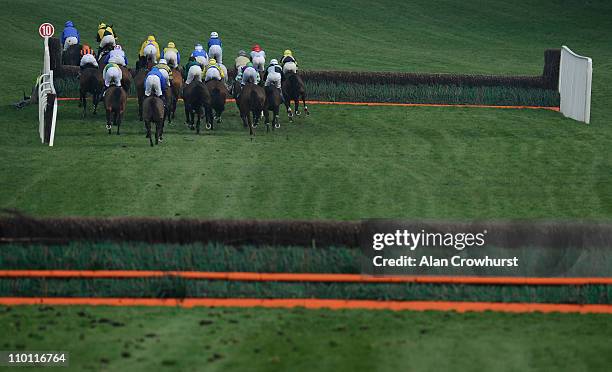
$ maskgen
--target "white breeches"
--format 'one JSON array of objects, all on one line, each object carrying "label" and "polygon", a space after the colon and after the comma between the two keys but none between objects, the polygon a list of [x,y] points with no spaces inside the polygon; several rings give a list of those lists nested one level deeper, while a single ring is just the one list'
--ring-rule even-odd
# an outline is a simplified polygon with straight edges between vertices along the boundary
[{"label": "white breeches", "polygon": [[164,53],[164,58],[166,59],[168,66],[170,66],[172,68],[177,68],[178,66],[178,60],[177,53],[173,51],[168,51]]},{"label": "white breeches", "polygon": [[261,56],[254,56],[252,60],[253,65],[256,70],[260,72],[265,70],[265,57]]},{"label": "white breeches", "polygon": [[259,74],[252,68],[248,68],[243,72],[242,76],[242,80],[241,84],[244,85],[248,83],[252,83],[257,84],[259,80]]},{"label": "white breeches", "polygon": [[160,79],[158,76],[154,75],[150,75],[146,78],[145,85],[145,96],[150,96],[152,93],[159,97],[162,96],[162,91]]},{"label": "white breeches", "polygon": [[198,66],[193,65],[195,66],[191,66],[188,72],[187,78],[185,84],[190,84],[193,80],[202,81],[202,69]]},{"label": "white breeches", "polygon": [[108,87],[112,84],[113,84],[119,87],[121,86],[122,72],[118,67],[112,67],[106,70],[105,71],[104,80],[106,88],[107,87]]},{"label": "white breeches", "polygon": [[115,63],[122,66],[125,66],[125,59],[122,57],[118,55],[114,55],[110,57],[108,63]]},{"label": "white breeches", "polygon": [[210,68],[206,70],[205,81],[214,80],[222,80],[221,75],[218,69],[214,68]]},{"label": "white breeches", "polygon": [[209,58],[213,58],[216,59],[217,63],[222,63],[222,50],[221,46],[217,45],[212,45],[209,50],[209,53],[208,51]]},{"label": "white breeches", "polygon": [[196,61],[201,65],[204,66],[208,65],[208,58],[203,56],[199,56],[195,57]]},{"label": "white breeches", "polygon": [[87,64],[90,64],[95,66],[98,67],[98,64],[95,57],[91,54],[84,54],[80,61],[80,66],[83,66]]},{"label": "white breeches", "polygon": [[285,73],[285,74],[290,71],[294,73],[297,73],[297,66],[295,62],[286,62],[283,66],[283,73]]},{"label": "white breeches", "polygon": [[171,82],[170,81],[169,73],[164,69],[160,68],[159,70],[164,77],[167,83],[167,86],[170,86]]},{"label": "white breeches", "polygon": [[274,86],[279,89],[281,88],[281,74],[276,72],[274,73],[269,73],[265,82],[265,86],[270,86],[270,85]]},{"label": "white breeches", "polygon": [[100,44],[100,48],[102,49],[108,45],[115,46],[116,44],[115,39],[113,35],[105,35],[101,40]]},{"label": "white breeches", "polygon": [[76,36],[75,38],[74,36],[72,37],[68,37],[66,38],[64,43],[63,50],[66,51],[69,47],[69,46],[78,44],[78,40]]},{"label": "white breeches", "polygon": [[143,54],[146,59],[152,61],[153,63],[157,63],[157,48],[152,44],[147,44],[143,50]]}]

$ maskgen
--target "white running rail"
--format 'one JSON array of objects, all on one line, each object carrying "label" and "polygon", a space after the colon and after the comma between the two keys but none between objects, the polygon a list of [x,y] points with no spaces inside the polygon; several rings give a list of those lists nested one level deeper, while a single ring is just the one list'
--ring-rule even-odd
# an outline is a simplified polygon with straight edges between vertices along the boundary
[{"label": "white running rail", "polygon": [[[45,143],[46,136],[45,129],[45,114],[48,109],[48,104],[47,100],[48,94],[57,95],[53,83],[53,70],[50,69],[50,57],[48,43],[48,38],[44,38],[44,47],[43,70],[37,81],[38,88],[39,126],[39,134],[42,143]],[[55,99],[53,106],[51,120],[51,126],[48,140],[49,146],[53,146],[56,123],[57,109],[57,99]]]}]

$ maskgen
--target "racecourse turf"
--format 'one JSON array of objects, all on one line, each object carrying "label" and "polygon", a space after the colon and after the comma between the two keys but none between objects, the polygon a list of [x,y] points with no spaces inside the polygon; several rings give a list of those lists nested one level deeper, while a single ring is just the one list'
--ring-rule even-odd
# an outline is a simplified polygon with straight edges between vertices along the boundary
[{"label": "racecourse turf", "polygon": [[0,308],[0,333],[13,335],[0,342],[3,350],[54,350],[70,352],[70,365],[72,370],[147,371],[157,370],[252,371],[405,371],[540,371],[563,370],[582,371],[609,371],[609,340],[612,335],[610,315],[465,313],[365,311],[359,310],[251,309],[210,309],[75,307],[20,307]]}]

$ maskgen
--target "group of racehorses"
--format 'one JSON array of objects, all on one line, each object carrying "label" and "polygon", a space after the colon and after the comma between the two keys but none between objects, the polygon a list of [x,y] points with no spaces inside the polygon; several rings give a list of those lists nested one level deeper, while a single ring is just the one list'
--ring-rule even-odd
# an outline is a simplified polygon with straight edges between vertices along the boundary
[{"label": "group of racehorses", "polygon": [[[262,78],[259,84],[248,83],[243,86],[237,80],[229,87],[224,81],[216,80],[203,81],[195,80],[188,84],[184,84],[182,67],[172,69],[172,77],[170,81],[170,88],[165,90],[165,107],[162,99],[153,95],[145,98],[145,80],[148,72],[154,66],[154,61],[141,57],[134,71],[120,65],[122,73],[121,87],[111,85],[101,97],[105,85],[101,74],[105,66],[104,59],[108,50],[101,50],[98,54],[98,68],[93,67],[82,69],[79,75],[80,87],[79,105],[83,110],[83,118],[87,111],[87,95],[91,93],[93,102],[93,113],[96,113],[98,103],[103,100],[106,113],[106,125],[109,135],[114,124],[117,128],[117,134],[120,134],[120,127],[127,101],[127,95],[132,85],[135,84],[138,100],[138,110],[139,120],[144,122],[151,146],[163,140],[163,130],[166,119],[170,124],[174,118],[179,98],[183,98],[187,126],[199,134],[203,118],[207,130],[214,130],[215,123],[220,124],[230,90],[236,101],[244,127],[249,128],[249,132],[252,137],[260,121],[264,117],[267,131],[280,127],[279,118],[279,108],[283,100],[291,123],[294,115],[299,115],[299,100],[303,102],[305,114],[309,114],[303,80],[299,74],[290,72],[286,74],[281,85],[281,91],[272,86],[265,87]],[[151,133],[151,123],[156,125],[155,136]],[[294,111],[290,108],[293,101],[295,105]]]}]

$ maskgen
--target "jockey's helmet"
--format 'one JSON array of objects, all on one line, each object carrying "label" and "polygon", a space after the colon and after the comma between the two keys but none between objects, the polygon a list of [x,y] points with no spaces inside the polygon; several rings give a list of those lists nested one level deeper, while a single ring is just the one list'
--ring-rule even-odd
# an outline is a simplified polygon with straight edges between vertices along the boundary
[{"label": "jockey's helmet", "polygon": [[121,45],[117,44],[118,45],[115,45],[114,49],[117,50],[122,50],[122,49]]},{"label": "jockey's helmet", "polygon": [[248,62],[246,65],[246,67],[253,67],[253,63],[252,62]]},{"label": "jockey's helmet", "polygon": [[147,39],[147,41],[155,41],[155,37],[153,35],[149,35]]},{"label": "jockey's helmet", "polygon": [[292,51],[288,49],[286,50],[285,50],[283,55],[286,57],[288,56],[292,56]]},{"label": "jockey's helmet", "polygon": [[238,53],[239,56],[243,56],[246,57],[248,56],[246,52],[247,51],[242,50],[241,49]]},{"label": "jockey's helmet", "polygon": [[215,65],[217,63],[216,59],[212,58],[210,59],[209,60],[209,65]]},{"label": "jockey's helmet", "polygon": [[213,38],[218,38],[218,33],[216,32],[211,32],[210,37]]},{"label": "jockey's helmet", "polygon": [[162,59],[159,60],[158,64],[167,64],[167,61],[166,60],[162,58]]},{"label": "jockey's helmet", "polygon": [[255,44],[252,49],[252,51],[258,52],[261,51],[261,46],[260,48],[259,44]]},{"label": "jockey's helmet", "polygon": [[65,27],[74,27],[74,25],[72,21],[69,21],[65,22]]},{"label": "jockey's helmet", "polygon": [[106,29],[106,27],[107,27],[105,23],[100,23],[98,27],[100,29]]},{"label": "jockey's helmet", "polygon": [[175,43],[171,41],[169,41],[167,47],[170,48],[175,48]]},{"label": "jockey's helmet", "polygon": [[278,65],[278,63],[277,59],[273,59],[270,61],[270,65]]},{"label": "jockey's helmet", "polygon": [[196,49],[194,50],[203,50],[203,46],[202,45],[198,43],[199,44],[196,44],[194,48]]}]

